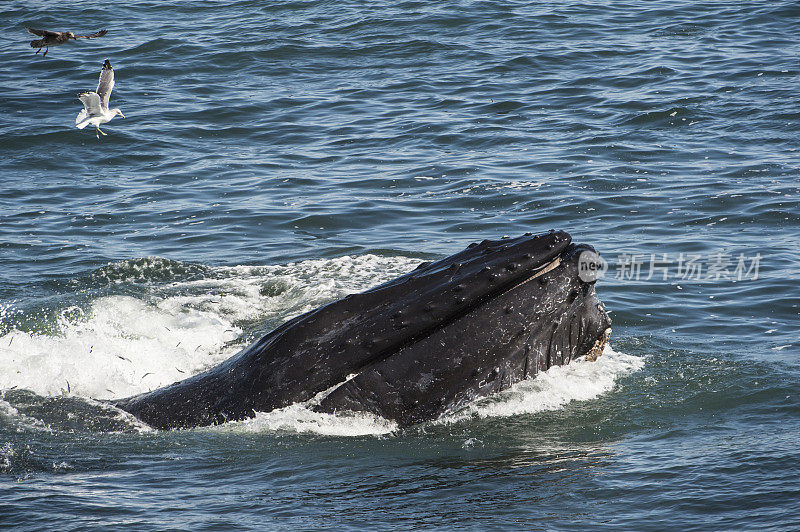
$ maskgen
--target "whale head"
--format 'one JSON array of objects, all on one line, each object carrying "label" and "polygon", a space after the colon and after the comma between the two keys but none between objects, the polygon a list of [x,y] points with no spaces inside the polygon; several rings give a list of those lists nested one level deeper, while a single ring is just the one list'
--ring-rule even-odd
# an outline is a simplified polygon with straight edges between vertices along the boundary
[{"label": "whale head", "polygon": [[593,280],[579,274],[582,254],[595,251],[589,246],[572,244],[570,235],[560,230],[472,244],[462,251],[435,262],[424,263],[409,273],[359,294],[353,294],[293,318],[220,365],[173,385],[115,402],[118,406],[157,428],[177,428],[218,423],[253,416],[256,411],[267,411],[314,399],[313,409],[326,412],[355,411],[375,413],[404,426],[431,420],[474,399],[500,391],[554,365],[561,365],[580,357],[597,357],[608,339],[610,321],[595,293]]}]

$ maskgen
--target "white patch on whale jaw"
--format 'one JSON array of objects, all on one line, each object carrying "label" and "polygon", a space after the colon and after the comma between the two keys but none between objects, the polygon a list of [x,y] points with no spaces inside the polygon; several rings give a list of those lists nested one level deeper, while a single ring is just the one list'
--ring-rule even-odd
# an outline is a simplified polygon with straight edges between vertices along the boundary
[{"label": "white patch on whale jaw", "polygon": [[360,373],[352,373],[347,376],[344,380],[318,393],[314,397],[302,403],[308,407],[313,407],[318,405],[329,395],[339,388],[360,375]]}]

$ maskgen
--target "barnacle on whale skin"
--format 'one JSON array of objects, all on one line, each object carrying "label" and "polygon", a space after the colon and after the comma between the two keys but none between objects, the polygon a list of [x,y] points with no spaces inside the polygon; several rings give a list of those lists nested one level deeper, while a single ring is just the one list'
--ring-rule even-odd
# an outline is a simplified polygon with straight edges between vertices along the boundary
[{"label": "barnacle on whale skin", "polygon": [[612,330],[611,328],[607,328],[604,332],[603,337],[596,340],[593,346],[585,356],[584,359],[587,361],[596,361],[598,357],[600,357],[610,337]]}]

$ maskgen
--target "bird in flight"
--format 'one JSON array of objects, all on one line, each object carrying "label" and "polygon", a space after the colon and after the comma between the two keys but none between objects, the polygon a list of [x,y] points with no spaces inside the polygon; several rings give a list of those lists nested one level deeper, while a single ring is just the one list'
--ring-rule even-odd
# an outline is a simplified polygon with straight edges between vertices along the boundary
[{"label": "bird in flight", "polygon": [[70,40],[76,40],[80,38],[90,39],[104,36],[108,30],[102,30],[90,35],[75,35],[72,31],[60,32],[30,28],[26,26],[26,29],[33,34],[42,37],[41,39],[32,40],[29,45],[33,48],[38,48],[36,55],[40,52],[42,48],[46,48],[43,57],[46,56],[50,46],[54,46],[66,43]]},{"label": "bird in flight", "polygon": [[82,129],[90,124],[95,126],[97,131],[96,135],[98,139],[100,135],[108,135],[100,129],[99,125],[108,122],[118,115],[125,118],[122,112],[117,108],[109,109],[109,105],[110,95],[114,86],[114,71],[108,59],[106,59],[104,63],[100,74],[99,81],[96,91],[92,92],[84,92],[79,94],[78,98],[84,105],[84,109],[80,111],[75,122],[77,128]]}]

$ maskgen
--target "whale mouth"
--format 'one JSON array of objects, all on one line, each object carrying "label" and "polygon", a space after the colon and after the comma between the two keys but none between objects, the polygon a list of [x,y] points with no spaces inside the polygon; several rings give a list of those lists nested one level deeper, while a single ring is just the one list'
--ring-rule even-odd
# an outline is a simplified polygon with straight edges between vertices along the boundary
[{"label": "whale mouth", "polygon": [[[563,258],[576,255],[587,247],[582,245],[571,245],[560,255],[532,270],[525,278],[516,280],[488,293],[458,314],[415,336],[407,338],[402,344],[396,345],[367,362],[354,373],[349,374],[345,379],[318,393],[308,404],[313,408],[317,408],[323,405],[327,398],[371,370],[373,366],[379,364],[410,345],[447,328],[450,324],[471,313],[480,310],[482,306],[506,294],[513,292],[559,268],[567,259]],[[595,361],[601,356],[610,337],[611,330],[609,326],[594,340],[594,344],[583,353],[574,358],[582,358],[587,361]],[[607,315],[602,308],[597,308],[606,319]],[[587,283],[580,281],[584,285],[591,285],[595,282]]]},{"label": "whale mouth", "polygon": [[510,288],[512,290],[542,276],[560,266],[561,262],[561,257],[559,256],[540,268],[534,271],[532,275],[525,279],[520,281],[516,284]]},{"label": "whale mouth", "polygon": [[[550,245],[524,269],[517,267],[520,249],[504,249],[489,258],[494,270],[484,270],[467,278],[482,289],[482,293],[454,312],[364,361],[353,377],[335,387],[312,409],[322,412],[352,411],[370,412],[395,421],[402,427],[434,419],[477,398],[490,395],[557,365],[563,365],[577,359],[594,361],[601,355],[610,337],[610,320],[594,290],[595,281],[585,281],[578,275],[580,254],[592,246],[566,243],[554,252]],[[493,272],[503,271],[509,274],[502,283],[488,283]],[[490,249],[500,247],[501,240],[484,245]]]},{"label": "whale mouth", "polygon": [[[388,358],[405,347],[448,326],[452,322],[480,308],[482,304],[490,301],[504,294],[518,289],[524,285],[538,279],[562,265],[562,256],[559,255],[540,266],[531,270],[529,275],[498,288],[492,292],[488,293],[458,314],[445,321],[439,322],[435,326],[412,337],[407,338],[402,344],[395,345],[371,359],[355,372],[348,375],[343,380],[316,394],[308,403],[310,407],[318,407],[325,399],[350,382],[359,377],[373,365]],[[608,338],[608,334],[595,341],[595,345],[585,356],[587,360],[595,360],[603,350]],[[426,263],[423,267],[430,266]]]}]

